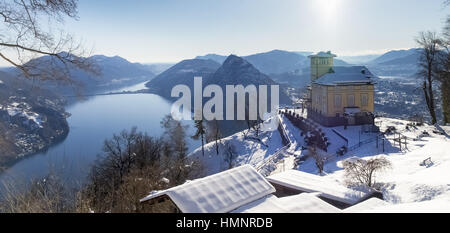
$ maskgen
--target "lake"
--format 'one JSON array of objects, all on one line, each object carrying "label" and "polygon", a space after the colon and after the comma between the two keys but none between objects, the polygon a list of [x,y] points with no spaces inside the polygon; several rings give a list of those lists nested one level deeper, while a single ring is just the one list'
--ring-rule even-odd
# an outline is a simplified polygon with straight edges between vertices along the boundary
[{"label": "lake", "polygon": [[[66,139],[62,142],[49,148],[48,151],[27,157],[0,174],[0,183],[5,181],[17,183],[21,182],[25,183],[34,178],[40,178],[52,172],[57,174],[69,185],[77,185],[85,179],[89,172],[91,164],[97,159],[97,155],[101,153],[104,140],[112,137],[114,133],[118,134],[125,129],[129,130],[134,126],[151,136],[160,136],[163,130],[160,126],[160,122],[164,116],[170,113],[171,103],[156,94],[128,94],[126,95],[110,95],[90,97],[86,100],[76,102],[67,107],[66,111],[72,114],[67,120],[70,127],[70,131]],[[135,91],[145,88],[144,83],[133,86],[112,91]],[[190,152],[201,145],[201,141],[195,140],[187,138]],[[190,125],[188,129],[188,135],[193,135],[195,130],[192,121],[186,121],[185,124]]]}]

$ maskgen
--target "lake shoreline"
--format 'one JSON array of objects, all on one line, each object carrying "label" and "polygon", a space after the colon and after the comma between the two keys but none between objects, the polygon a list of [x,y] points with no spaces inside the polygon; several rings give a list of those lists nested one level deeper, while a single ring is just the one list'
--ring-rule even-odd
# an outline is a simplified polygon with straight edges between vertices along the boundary
[{"label": "lake shoreline", "polygon": [[[69,129],[62,135],[42,149],[16,159],[8,163],[0,173],[0,182],[14,178],[26,182],[44,177],[50,172],[57,173],[65,182],[80,182],[84,181],[92,165],[102,152],[103,141],[124,130],[129,130],[135,126],[141,131],[147,133],[153,137],[160,137],[164,131],[159,122],[170,112],[172,103],[165,98],[154,93],[147,92],[124,95],[104,95],[91,97],[65,105],[66,112],[70,112],[71,116],[67,118]],[[193,120],[183,121],[188,127],[186,139],[188,143],[190,152],[201,146],[200,142],[189,137],[195,134],[195,130]],[[141,90],[140,87],[132,91]]]},{"label": "lake shoreline", "polygon": [[13,156],[14,158],[9,159],[5,162],[2,164],[0,164],[0,175],[5,171],[7,170],[19,162],[23,160],[38,154],[47,152],[50,148],[57,145],[61,143],[66,139],[69,134],[70,130],[70,127],[67,121],[67,118],[70,117],[70,113],[64,112],[65,117],[64,122],[65,127],[62,128],[62,133],[58,135],[51,141],[47,143],[41,148],[25,154],[21,155],[22,154],[17,154]]}]

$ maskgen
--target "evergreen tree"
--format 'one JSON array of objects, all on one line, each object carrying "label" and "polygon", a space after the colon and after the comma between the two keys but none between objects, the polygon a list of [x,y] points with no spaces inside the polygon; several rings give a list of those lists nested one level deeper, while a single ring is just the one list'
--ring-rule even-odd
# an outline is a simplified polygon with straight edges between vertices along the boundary
[{"label": "evergreen tree", "polygon": [[202,147],[202,154],[204,157],[204,143],[205,135],[206,131],[203,123],[203,119],[201,120],[195,120],[195,124],[196,132],[192,137],[193,139],[198,140],[199,138],[201,139]]}]

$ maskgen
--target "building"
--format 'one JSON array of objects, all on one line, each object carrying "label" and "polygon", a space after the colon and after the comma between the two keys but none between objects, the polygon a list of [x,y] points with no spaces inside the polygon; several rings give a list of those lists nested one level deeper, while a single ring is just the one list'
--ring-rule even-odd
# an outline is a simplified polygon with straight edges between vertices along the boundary
[{"label": "building", "polygon": [[335,207],[342,209],[349,207],[373,197],[384,198],[378,193],[373,191],[363,192],[350,189],[337,182],[336,180],[332,180],[325,176],[320,176],[307,173],[296,170],[289,170],[284,172],[275,174],[267,177],[267,180],[275,187],[276,191],[274,195],[278,197],[283,197],[302,194],[305,193],[315,193],[317,197]]},{"label": "building", "polygon": [[325,126],[330,127],[345,125],[361,125],[374,123],[374,75],[364,66],[334,66],[334,59],[335,55],[330,52],[320,52],[316,54],[308,57],[311,59],[311,82],[308,109],[308,117]]},{"label": "building", "polygon": [[250,203],[269,196],[275,192],[275,188],[260,174],[254,168],[249,165],[245,165],[206,177],[188,182],[184,184],[162,191],[152,193],[140,201],[144,205],[153,205],[165,202],[172,205],[173,212],[190,213],[227,213],[239,208]]},{"label": "building", "polygon": [[167,207],[165,212],[178,213],[341,213],[343,208],[356,204],[372,195],[372,192],[364,193],[348,189],[325,178],[292,170],[265,178],[249,165],[239,167],[189,182],[166,190],[153,192],[146,197],[140,200],[142,205],[148,205],[153,206],[162,204]]}]

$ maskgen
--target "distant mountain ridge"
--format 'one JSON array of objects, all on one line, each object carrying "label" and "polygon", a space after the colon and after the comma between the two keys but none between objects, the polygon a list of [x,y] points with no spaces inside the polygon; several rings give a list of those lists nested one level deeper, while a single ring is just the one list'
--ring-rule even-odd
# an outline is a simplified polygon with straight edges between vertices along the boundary
[{"label": "distant mountain ridge", "polygon": [[[245,56],[241,57],[251,63],[253,66],[263,73],[267,75],[276,75],[290,72],[294,72],[298,73],[303,71],[302,70],[309,67],[309,60],[308,55],[312,54],[312,52],[292,52],[281,50],[272,50],[272,51]],[[208,54],[204,56],[197,56],[196,59],[210,59],[215,61],[221,64],[226,60],[227,56],[220,55],[216,54]],[[339,59],[335,59],[336,65],[343,66],[351,65]]]},{"label": "distant mountain ridge", "polygon": [[[146,84],[151,91],[168,99],[174,101],[177,99],[170,96],[173,87],[180,84],[187,85],[191,91],[191,101],[193,97],[193,87],[194,77],[199,76],[203,77],[203,88],[211,84],[220,86],[223,92],[224,104],[226,97],[226,85],[242,85],[245,87],[252,84],[258,88],[261,85],[268,85],[268,102],[271,98],[270,85],[279,85],[265,74],[262,73],[249,62],[242,58],[234,55],[231,55],[224,60],[222,65],[215,61],[210,59],[197,59],[185,60],[179,63],[162,73]],[[243,129],[247,126],[245,121],[221,121],[220,125],[222,133],[227,136],[239,131]],[[279,95],[280,104],[291,104],[291,101],[287,94],[284,86],[280,86]],[[204,98],[202,102],[208,101],[208,98]],[[225,117],[226,109],[223,109]]]},{"label": "distant mountain ridge", "polygon": [[[162,73],[147,83],[146,85],[151,91],[171,100],[171,89],[175,86],[181,84],[186,85],[193,90],[193,85],[194,77],[203,77],[203,86],[214,84],[221,86],[224,90],[226,85],[238,85],[240,84],[246,86],[252,84],[257,86],[260,85],[274,85],[278,84],[265,74],[261,72],[245,59],[234,55],[231,55],[225,59],[222,65],[211,59],[195,59],[185,60],[178,63]],[[286,103],[286,96],[283,96],[284,103]]]},{"label": "distant mountain ridge", "polygon": [[[97,76],[85,71],[69,65],[70,78],[76,85],[74,86],[59,84],[53,81],[52,82],[40,81],[39,84],[42,88],[48,89],[61,95],[74,95],[74,88],[79,88],[82,94],[94,93],[98,91],[112,89],[135,84],[152,79],[155,75],[148,66],[138,63],[133,63],[119,56],[109,57],[102,55],[95,55],[88,58],[99,69],[100,75]],[[41,70],[45,70],[47,66],[60,67],[63,69],[63,64],[55,58],[48,56],[43,56],[32,60],[27,63],[37,64],[37,69]],[[8,68],[7,70],[10,74],[22,76],[22,73],[16,68]]]},{"label": "distant mountain ridge", "polygon": [[221,65],[213,60],[195,59],[191,59],[189,60],[185,60],[178,63],[173,66],[160,74],[146,84],[146,85],[151,91],[156,93],[166,98],[171,99],[171,89],[175,86],[181,84],[189,86],[193,91],[193,83],[194,77],[203,77],[204,80],[213,74]]},{"label": "distant mountain ridge", "polygon": [[422,49],[413,48],[412,49],[404,50],[394,50],[387,52],[383,54],[377,58],[369,62],[371,64],[379,64],[386,63],[390,61],[401,59],[406,57],[417,56],[421,50]]},{"label": "distant mountain ridge", "polygon": [[418,69],[418,63],[422,49],[414,48],[413,49],[403,50],[396,50],[390,51],[386,53],[375,59],[367,64],[370,69],[373,70],[376,75],[383,76],[404,76],[408,77],[413,76],[417,73]]},{"label": "distant mountain ridge", "polygon": [[[260,85],[279,85],[268,76],[261,72],[245,59],[234,55],[230,55],[224,62],[220,68],[211,76],[206,80],[205,85],[214,84],[221,86],[224,90],[226,85],[244,85],[242,86],[254,85],[257,87]],[[280,87],[280,104],[290,104],[291,101],[284,91],[284,87]],[[270,88],[268,87],[268,88],[270,92]],[[270,93],[268,96],[270,97]]]}]

